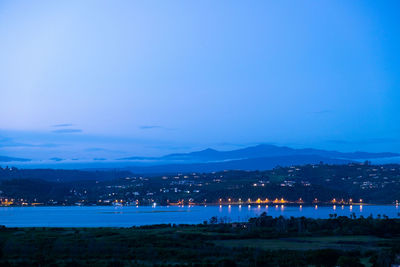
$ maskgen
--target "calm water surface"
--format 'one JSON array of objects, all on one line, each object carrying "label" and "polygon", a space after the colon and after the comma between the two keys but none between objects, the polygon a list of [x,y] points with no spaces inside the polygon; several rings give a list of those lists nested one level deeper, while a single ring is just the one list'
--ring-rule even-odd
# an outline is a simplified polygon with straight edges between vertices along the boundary
[{"label": "calm water surface", "polygon": [[147,206],[141,206],[137,207],[133,206],[116,207],[110,206],[94,206],[88,207],[82,206],[60,207],[0,207],[0,225],[4,225],[8,227],[118,227],[126,227],[144,225],[168,223],[183,224],[194,224],[201,223],[206,220],[208,221],[212,216],[223,217],[228,221],[247,221],[248,218],[257,216],[263,212],[275,217],[280,216],[290,217],[291,216],[298,217],[302,216],[314,218],[329,218],[329,214],[335,213],[339,216],[348,216],[354,212],[358,216],[363,215],[365,218],[371,214],[375,217],[379,214],[388,216],[392,218],[400,218],[399,215],[400,210],[398,206],[390,205],[384,206],[377,205],[369,206],[365,205],[363,206],[353,205],[352,207],[339,205],[335,206],[281,206],[269,205],[268,207],[264,205],[261,206],[253,205],[249,207],[246,205],[238,206],[233,204],[231,207],[227,206],[180,206],[159,206],[155,207]]}]

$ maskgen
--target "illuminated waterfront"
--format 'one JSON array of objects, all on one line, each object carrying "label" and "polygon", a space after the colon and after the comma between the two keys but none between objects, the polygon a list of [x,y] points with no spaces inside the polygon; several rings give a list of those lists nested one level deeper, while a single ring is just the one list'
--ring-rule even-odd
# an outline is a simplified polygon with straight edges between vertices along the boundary
[{"label": "illuminated waterfront", "polygon": [[372,214],[374,217],[386,215],[391,218],[398,218],[400,210],[398,206],[394,205],[331,205],[327,206],[317,205],[305,206],[307,205],[282,205],[284,204],[263,205],[259,204],[251,205],[244,205],[186,206],[119,206],[115,207],[111,206],[81,206],[59,207],[0,207],[0,225],[4,225],[8,227],[40,227],[44,226],[57,227],[128,227],[132,226],[169,223],[182,224],[193,224],[202,223],[209,220],[211,217],[216,216],[227,222],[247,221],[249,217],[254,217],[264,212],[273,217],[282,216],[288,217],[292,216],[295,217],[328,218],[334,214],[338,216],[349,216],[354,213],[357,217],[362,216],[367,217]]}]

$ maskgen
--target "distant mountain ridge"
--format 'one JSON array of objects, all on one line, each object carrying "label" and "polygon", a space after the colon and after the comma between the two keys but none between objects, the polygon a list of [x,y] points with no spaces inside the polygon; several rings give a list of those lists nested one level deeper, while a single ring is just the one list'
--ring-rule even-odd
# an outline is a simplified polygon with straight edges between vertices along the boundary
[{"label": "distant mountain ridge", "polygon": [[214,172],[226,170],[243,170],[247,171],[264,170],[269,170],[279,166],[286,166],[310,164],[318,164],[322,162],[325,164],[334,164],[332,165],[347,164],[353,162],[352,160],[338,159],[334,159],[323,157],[316,155],[297,155],[293,156],[266,157],[245,159],[217,162],[199,163],[165,164],[149,166],[134,166],[123,168],[134,173],[143,174],[181,173],[200,172],[206,173],[209,172]]},{"label": "distant mountain ridge", "polygon": [[26,168],[83,169],[93,170],[102,169],[110,169],[115,168],[129,170],[138,173],[160,173],[164,172],[168,173],[179,172],[207,172],[229,170],[268,170],[278,166],[286,167],[286,166],[310,164],[317,164],[321,162],[329,164],[346,164],[350,162],[358,162],[368,160],[372,160],[399,157],[400,159],[400,154],[388,152],[377,153],[361,152],[344,152],[307,148],[301,149],[297,149],[284,146],[279,146],[264,144],[230,151],[220,151],[209,148],[204,150],[187,153],[180,153],[170,154],[159,157],[133,157],[116,160],[109,160],[99,157],[94,158],[90,161],[70,161],[55,157],[47,160],[36,162],[28,159],[0,156],[0,165],[12,165],[18,167],[24,166]]},{"label": "distant mountain ridge", "polygon": [[0,156],[0,162],[26,162],[31,161],[30,159],[18,158],[4,156]]},{"label": "distant mountain ridge", "polygon": [[264,144],[230,151],[220,151],[209,148],[204,150],[187,153],[179,153],[171,154],[160,157],[134,157],[124,158],[120,160],[149,160],[172,161],[179,161],[195,163],[196,162],[200,163],[234,160],[239,160],[256,158],[269,157],[302,156],[307,155],[321,156],[325,158],[344,159],[348,160],[380,158],[395,157],[400,156],[399,153],[386,152],[376,153],[363,152],[359,151],[355,152],[341,152],[308,148],[302,149],[296,149],[284,146],[279,146]]}]

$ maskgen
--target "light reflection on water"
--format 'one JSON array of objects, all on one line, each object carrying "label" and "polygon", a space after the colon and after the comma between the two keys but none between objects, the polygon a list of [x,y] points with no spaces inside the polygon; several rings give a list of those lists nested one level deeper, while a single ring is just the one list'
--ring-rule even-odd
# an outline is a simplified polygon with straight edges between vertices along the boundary
[{"label": "light reflection on water", "polygon": [[358,217],[361,215],[366,217],[372,214],[375,218],[379,214],[394,218],[399,218],[399,210],[398,205],[354,205],[346,206],[342,205],[340,210],[335,205],[331,206],[277,205],[269,210],[268,205],[264,206],[258,205],[248,205],[246,210],[240,205],[194,206],[183,206],[124,206],[120,207],[104,206],[95,206],[87,207],[83,206],[61,207],[0,207],[0,225],[27,227],[31,226],[78,227],[101,227],[99,226],[126,227],[137,225],[160,224],[164,223],[191,224],[202,223],[209,220],[212,216],[225,217],[230,221],[247,221],[249,218],[257,216],[264,212],[273,217],[283,216],[288,217],[292,216],[296,217],[329,218],[329,215],[334,214],[338,216],[349,216],[354,213]]}]

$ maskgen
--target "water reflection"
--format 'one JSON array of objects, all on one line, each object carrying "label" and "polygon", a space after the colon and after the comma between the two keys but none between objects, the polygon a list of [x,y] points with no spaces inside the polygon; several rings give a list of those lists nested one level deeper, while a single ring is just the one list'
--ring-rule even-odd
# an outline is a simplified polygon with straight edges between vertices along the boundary
[{"label": "water reflection", "polygon": [[302,216],[316,218],[329,218],[329,214],[335,213],[339,216],[349,216],[354,213],[358,217],[364,213],[371,214],[375,217],[379,214],[386,215],[391,218],[399,218],[399,210],[398,205],[386,206],[357,205],[353,209],[353,205],[340,209],[335,205],[323,206],[325,205],[274,205],[275,208],[268,209],[268,205],[260,205],[259,207],[252,209],[250,203],[247,209],[232,204],[227,206],[221,205],[214,206],[206,205],[185,207],[184,205],[178,206],[138,206],[106,207],[99,206],[93,207],[80,206],[66,207],[0,207],[0,225],[15,227],[41,226],[68,227],[99,227],[103,226],[122,227],[129,227],[133,225],[140,225],[166,223],[200,223],[214,216],[221,217],[229,217],[232,221],[241,220],[246,221],[251,217],[257,216],[264,212],[271,216],[276,217],[281,215],[288,217],[292,216],[297,217]]}]

